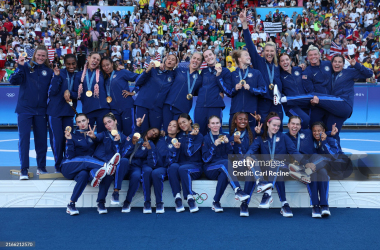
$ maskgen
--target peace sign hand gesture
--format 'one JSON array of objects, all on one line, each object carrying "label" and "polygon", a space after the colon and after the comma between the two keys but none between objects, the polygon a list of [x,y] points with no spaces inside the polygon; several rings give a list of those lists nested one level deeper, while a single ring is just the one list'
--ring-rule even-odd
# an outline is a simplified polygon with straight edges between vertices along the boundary
[{"label": "peace sign hand gesture", "polygon": [[263,124],[262,123],[261,124],[259,120],[257,127],[256,125],[255,130],[256,134],[260,134],[261,133],[261,129]]},{"label": "peace sign hand gesture", "polygon": [[356,63],[356,62],[355,58],[351,58],[349,55],[349,60],[348,60],[351,66],[354,67]]},{"label": "peace sign hand gesture", "polygon": [[256,110],[254,114],[251,113],[249,114],[255,118],[255,120],[259,122],[261,119],[261,115],[260,114],[256,114]]},{"label": "peace sign hand gesture", "polygon": [[87,136],[91,137],[89,138],[95,139],[96,138],[95,133],[96,132],[94,132],[96,128],[96,124],[93,128],[92,130],[90,124],[89,126],[89,131],[87,132]]},{"label": "peace sign hand gesture", "polygon": [[136,126],[140,127],[142,124],[145,118],[145,113],[144,116],[141,118],[137,118],[136,121]]},{"label": "peace sign hand gesture", "polygon": [[246,8],[240,12],[239,17],[240,20],[242,24],[247,24],[246,12]]}]

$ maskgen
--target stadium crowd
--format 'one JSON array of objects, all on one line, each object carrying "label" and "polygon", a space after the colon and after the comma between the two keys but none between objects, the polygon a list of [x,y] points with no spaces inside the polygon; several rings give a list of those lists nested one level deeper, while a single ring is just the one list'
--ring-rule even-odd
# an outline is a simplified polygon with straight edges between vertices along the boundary
[{"label": "stadium crowd", "polygon": [[[244,8],[248,9],[249,27],[252,38],[260,54],[267,41],[271,40],[277,44],[278,54],[285,52],[291,56],[295,65],[305,62],[307,49],[311,45],[317,46],[323,54],[323,59],[331,59],[330,55],[341,53],[354,57],[367,67],[374,69],[375,77],[379,76],[379,26],[377,5],[373,0],[349,1],[303,1],[305,9],[302,14],[293,13],[291,17],[281,12],[281,8],[298,5],[296,1],[285,1],[281,0],[253,2],[228,0],[224,1],[209,0],[203,1],[194,0],[178,2],[146,0],[132,1],[44,1],[1,1],[0,28],[1,47],[0,52],[0,66],[7,69],[7,78],[17,66],[17,58],[22,51],[29,51],[30,56],[38,45],[44,45],[55,50],[50,59],[60,66],[63,66],[63,55],[70,51],[78,57],[78,70],[82,70],[88,51],[98,51],[103,55],[107,55],[130,71],[141,73],[147,68],[150,60],[164,57],[172,52],[179,57],[181,62],[189,62],[191,54],[195,51],[214,50],[218,62],[233,71],[236,65],[231,56],[232,49],[244,48],[245,42],[242,33],[242,26],[237,14]],[[105,5],[136,6],[135,10],[123,16],[118,13],[95,13],[90,19],[85,5]],[[263,22],[282,22],[282,33],[269,34],[264,31]],[[273,13],[269,12],[265,17],[256,16],[254,6],[282,7]]]}]

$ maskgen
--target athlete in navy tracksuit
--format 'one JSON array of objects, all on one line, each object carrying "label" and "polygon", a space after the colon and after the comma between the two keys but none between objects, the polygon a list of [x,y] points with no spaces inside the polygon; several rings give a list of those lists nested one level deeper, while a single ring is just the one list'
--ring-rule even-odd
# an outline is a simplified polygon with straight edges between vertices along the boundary
[{"label": "athlete in navy tracksuit", "polygon": [[[125,139],[123,149],[121,153],[122,158],[115,174],[115,188],[111,200],[111,204],[119,204],[119,191],[121,187],[123,179],[127,176],[129,179],[129,189],[121,211],[124,213],[130,212],[132,199],[137,191],[139,187],[143,171],[148,167],[155,168],[158,160],[155,148],[155,144],[159,137],[159,130],[156,128],[151,128],[143,134],[141,134],[141,125],[144,119],[139,117],[136,122],[136,129],[133,134],[132,134]],[[144,203],[144,213],[151,211],[150,201]],[[147,183],[143,183],[144,197],[147,198]],[[149,198],[150,200],[150,193]]]},{"label": "athlete in navy tracksuit", "polygon": [[[329,129],[334,123],[338,129],[337,138],[338,142],[340,142],[339,133],[343,124],[351,115],[353,110],[354,94],[354,79],[361,78],[367,78],[372,76],[372,70],[369,69],[352,60],[351,68],[343,69],[344,60],[343,56],[338,55],[333,58],[334,73],[333,74],[333,84],[331,94],[320,94],[318,88],[313,87],[309,81],[304,82],[305,87],[311,91],[309,94],[297,96],[286,97],[286,103],[303,103],[305,104],[312,99],[311,103],[317,107],[318,113],[323,110],[324,114],[323,119]],[[317,117],[313,117],[314,120]],[[337,65],[335,69],[335,65]]]},{"label": "athlete in navy tracksuit", "polygon": [[101,62],[102,69],[105,73],[105,83],[107,95],[111,111],[115,116],[118,122],[118,126],[119,130],[123,132],[124,135],[130,135],[134,129],[134,101],[132,97],[135,93],[131,91],[129,85],[128,81],[135,82],[139,75],[124,69],[117,71],[113,65],[114,65],[110,58],[103,58]]},{"label": "athlete in navy tracksuit", "polygon": [[221,207],[220,200],[228,184],[230,184],[236,196],[241,201],[247,200],[249,196],[241,190],[240,185],[238,181],[232,178],[233,176],[229,173],[228,168],[228,155],[233,153],[233,147],[234,141],[230,142],[228,139],[228,135],[223,134],[219,134],[219,130],[221,125],[219,118],[214,116],[209,118],[209,124],[210,132],[205,135],[203,140],[202,153],[202,158],[204,162],[204,171],[208,179],[214,180],[218,180],[212,208],[216,212],[223,212],[223,208]]},{"label": "athlete in navy tracksuit", "polygon": [[[89,121],[85,114],[79,114],[76,118],[78,129],[71,134],[69,131],[65,131],[66,143],[65,157],[58,169],[66,179],[74,179],[76,182],[70,201],[67,207],[67,212],[71,215],[80,214],[76,208],[75,205],[90,180],[91,186],[95,187],[99,186],[99,190],[97,202],[101,203],[105,203],[105,199],[108,191],[108,188],[113,179],[112,175],[115,170],[115,166],[118,162],[121,156],[117,154],[110,158],[109,164],[105,164],[105,162],[91,157],[95,151],[96,145],[90,136],[86,135],[92,130],[89,130],[88,125]],[[107,211],[98,209],[100,213],[106,213]]]},{"label": "athlete in navy tracksuit", "polygon": [[47,114],[49,117],[49,125],[50,143],[53,153],[55,161],[55,167],[57,171],[62,162],[65,145],[64,131],[67,126],[73,127],[73,119],[77,104],[77,99],[71,99],[67,97],[69,102],[67,102],[64,96],[67,91],[69,93],[73,91],[73,86],[75,74],[74,72],[76,68],[76,59],[74,55],[65,55],[65,64],[66,68],[59,70],[58,68],[54,69],[54,73],[49,90],[49,97],[47,110]]},{"label": "athlete in navy tracksuit", "polygon": [[[314,164],[313,168],[308,169],[308,164],[305,162],[299,162],[302,164],[306,163],[306,169],[303,170],[302,173],[310,177],[311,182],[306,185],[308,189],[310,197],[310,202],[313,207],[312,214],[313,217],[321,217],[320,207],[328,206],[328,196],[329,177],[326,169],[325,168],[328,159],[322,156],[317,154],[316,145],[314,141],[313,135],[310,129],[301,129],[301,122],[299,117],[291,117],[288,124],[289,132],[285,134],[292,140],[296,148],[302,155],[307,155],[308,161]],[[325,215],[328,208],[323,210],[325,211]]]},{"label": "athlete in navy tracksuit", "polygon": [[[247,154],[262,154],[262,159],[268,161],[268,160],[281,161],[278,165],[277,170],[283,171],[287,171],[287,165],[280,165],[284,158],[281,155],[290,154],[299,162],[301,163],[302,157],[295,147],[291,140],[283,133],[278,133],[281,123],[280,119],[277,114],[272,112],[270,113],[266,119],[266,123],[267,127],[264,127],[264,132],[262,136],[256,138],[248,150]],[[286,217],[292,217],[293,215],[289,205],[286,200],[284,178],[283,174],[276,177],[272,175],[268,174],[268,181],[274,182],[282,205],[281,214]],[[264,195],[259,207],[262,208],[269,208],[274,199],[271,196],[271,189],[265,191]],[[277,167],[269,167],[263,167],[268,171],[274,171]],[[276,159],[276,155],[280,155],[278,159]]]},{"label": "athlete in navy tracksuit", "polygon": [[[280,77],[280,68],[277,64],[276,59],[276,45],[273,43],[267,43],[263,51],[264,57],[261,57],[258,53],[255,46],[252,41],[250,32],[249,32],[246,19],[245,13],[243,10],[243,20],[241,16],[240,17],[243,27],[243,31],[244,37],[249,54],[250,55],[253,68],[259,70],[263,77],[268,91],[259,98],[258,112],[261,116],[261,123],[264,123],[267,116],[272,111],[277,113],[282,121],[283,117],[282,107],[278,105],[274,105],[273,100],[273,91],[276,87],[281,94],[282,90],[282,83]],[[279,131],[282,132],[282,126]]]},{"label": "athlete in navy tracksuit", "polygon": [[194,121],[199,124],[200,128],[200,133],[205,135],[208,131],[207,126],[209,117],[213,116],[217,116],[222,120],[223,115],[222,110],[226,107],[220,93],[224,93],[230,97],[232,93],[231,80],[231,72],[226,68],[219,67],[215,67],[216,63],[216,57],[212,50],[206,50],[203,54],[208,67],[202,70],[201,74],[202,80],[202,85],[198,92],[198,96],[194,113]]},{"label": "athlete in navy tracksuit", "polygon": [[21,169],[20,180],[28,179],[29,159],[30,134],[31,126],[33,125],[34,140],[37,159],[38,173],[46,173],[47,134],[47,118],[46,113],[47,107],[48,91],[53,73],[53,70],[48,67],[48,53],[45,47],[41,46],[36,49],[30,64],[25,62],[25,58],[20,56],[18,60],[18,67],[13,75],[12,74],[9,80],[12,85],[20,85],[19,90],[19,96],[15,112],[18,114],[19,148],[19,153]]},{"label": "athlete in navy tracksuit", "polygon": [[172,189],[173,196],[175,199],[177,213],[185,210],[182,204],[182,199],[180,194],[181,190],[181,185],[182,183],[183,198],[187,200],[189,206],[190,212],[197,212],[199,209],[196,204],[193,195],[197,194],[192,189],[192,180],[200,179],[202,172],[202,145],[203,137],[199,130],[191,128],[192,120],[188,114],[181,114],[178,120],[179,127],[183,131],[177,134],[178,142],[176,143],[172,140],[172,145],[169,145],[169,152],[168,159],[169,163],[168,172],[168,177],[170,185]]},{"label": "athlete in navy tracksuit", "polygon": [[202,62],[202,55],[199,53],[194,53],[191,58],[189,68],[179,68],[175,69],[175,79],[173,84],[170,89],[163,106],[163,128],[167,130],[169,123],[173,120],[177,120],[180,114],[185,113],[189,113],[192,107],[193,101],[194,96],[198,95],[198,91],[202,84],[202,77],[197,70]]},{"label": "athlete in navy tracksuit", "polygon": [[92,52],[88,58],[88,61],[85,66],[84,70],[77,73],[74,82],[74,91],[78,91],[73,97],[77,95],[78,99],[80,99],[82,103],[82,112],[86,114],[90,121],[90,125],[92,128],[96,122],[98,134],[106,130],[103,123],[103,116],[110,112],[110,107],[106,100],[106,91],[103,73],[99,69],[100,60],[100,56],[97,52]]},{"label": "athlete in navy tracksuit", "polygon": [[[282,90],[282,94],[286,96],[298,96],[306,94],[302,81],[302,69],[299,67],[292,67],[291,64],[292,63],[290,57],[286,54],[284,54],[279,57],[281,69],[282,69],[280,74],[282,83],[283,85]],[[301,118],[302,124],[302,128],[305,129],[309,127],[310,119],[310,103],[306,103],[305,105],[299,105],[292,106],[287,103],[282,103],[285,113],[288,117],[297,116]]]},{"label": "athlete in navy tracksuit", "polygon": [[136,88],[135,88],[138,94],[135,100],[136,112],[136,117],[139,118],[146,116],[141,128],[143,133],[151,127],[161,129],[163,118],[163,105],[174,81],[175,75],[173,69],[178,59],[173,55],[169,55],[165,62],[164,61],[166,71],[159,68],[153,68],[154,63],[152,61],[147,69],[135,83]]},{"label": "athlete in navy tracksuit", "polygon": [[[231,126],[231,135],[229,141],[233,142],[233,154],[242,155],[246,154],[249,148],[253,141],[254,135],[250,127],[248,120],[249,114],[241,112],[236,112],[230,124]],[[251,196],[241,204],[240,209],[240,216],[249,216],[248,205],[250,201],[253,191],[256,185],[255,179],[248,176],[245,181],[244,190],[245,193]],[[238,132],[238,134],[234,133]]]},{"label": "athlete in navy tracksuit", "polygon": [[[164,204],[162,200],[163,187],[163,183],[167,176],[167,171],[169,164],[169,148],[173,147],[171,140],[176,137],[176,136],[179,131],[178,124],[176,120],[174,120],[169,123],[167,130],[169,135],[160,137],[156,145],[157,162],[155,166],[151,167],[147,165],[143,168],[142,177],[144,188],[143,187],[144,193],[145,201],[150,203],[151,199],[151,186],[153,185],[155,195],[156,199],[156,213],[165,213]],[[152,211],[148,209],[143,211],[146,213],[150,213]]]},{"label": "athlete in navy tracksuit", "polygon": [[[266,85],[261,73],[257,70],[249,67],[251,60],[247,51],[234,51],[232,55],[239,63],[239,67],[232,73],[232,87],[230,115],[229,126],[231,129],[232,119],[235,113],[239,112],[243,112],[254,113],[258,112],[258,104],[259,96],[261,96],[267,92]],[[250,127],[256,127],[256,122],[255,117],[249,116]],[[244,85],[240,84],[241,80],[245,81]]]}]

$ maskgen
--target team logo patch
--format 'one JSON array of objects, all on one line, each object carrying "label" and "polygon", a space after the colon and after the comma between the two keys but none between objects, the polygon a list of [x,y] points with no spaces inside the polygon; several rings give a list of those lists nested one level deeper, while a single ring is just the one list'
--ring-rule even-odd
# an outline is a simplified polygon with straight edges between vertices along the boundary
[{"label": "team logo patch", "polygon": [[173,146],[174,145],[170,144],[167,146],[171,149]]},{"label": "team logo patch", "polygon": [[170,76],[168,79],[168,82],[171,82],[172,80],[172,78]]},{"label": "team logo patch", "polygon": [[279,142],[280,140],[280,138],[278,136],[276,139],[276,142]]},{"label": "team logo patch", "polygon": [[92,140],[89,136],[88,141],[88,142],[92,143]]},{"label": "team logo patch", "polygon": [[129,140],[132,138],[128,137],[126,139],[127,141],[131,141]]},{"label": "team logo patch", "polygon": [[118,75],[114,75],[113,78],[116,78],[117,76]]},{"label": "team logo patch", "polygon": [[43,77],[44,76],[48,75],[47,74],[47,73],[44,69],[42,72]]},{"label": "team logo patch", "polygon": [[305,134],[301,133],[300,136],[301,139],[304,139],[305,138]]},{"label": "team logo patch", "polygon": [[234,141],[231,141],[230,144],[232,146],[234,146]]},{"label": "team logo patch", "polygon": [[327,66],[325,66],[325,71],[330,71],[330,68]]},{"label": "team logo patch", "polygon": [[307,75],[302,75],[302,79],[307,79]]},{"label": "team logo patch", "polygon": [[248,76],[250,78],[254,75],[251,73],[249,73]]},{"label": "team logo patch", "polygon": [[341,77],[342,76],[342,72],[337,76]]},{"label": "team logo patch", "polygon": [[293,73],[297,76],[299,76],[301,74],[297,71],[296,71]]},{"label": "team logo patch", "polygon": [[143,145],[142,150],[145,150],[147,148],[145,147]]},{"label": "team logo patch", "polygon": [[196,77],[195,73],[193,76],[193,79],[197,78]]}]

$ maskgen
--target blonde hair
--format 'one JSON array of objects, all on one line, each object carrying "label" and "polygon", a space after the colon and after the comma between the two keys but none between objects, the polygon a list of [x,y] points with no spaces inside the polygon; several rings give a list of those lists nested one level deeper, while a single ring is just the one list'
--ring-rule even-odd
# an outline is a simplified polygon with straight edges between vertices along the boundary
[{"label": "blonde hair", "polygon": [[310,51],[314,51],[314,50],[318,51],[319,56],[321,56],[321,54],[318,48],[312,45],[310,45],[307,51],[307,56]]},{"label": "blonde hair", "polygon": [[236,50],[232,51],[232,52],[231,56],[236,65],[239,65],[239,61],[238,60],[242,55],[243,52],[247,52],[248,54],[248,51],[244,50]]},{"label": "blonde hair", "polygon": [[267,46],[269,46],[274,47],[275,51],[274,58],[274,63],[277,67],[278,65],[278,63],[276,49],[276,45],[275,43],[270,41],[271,42],[267,42],[264,47],[263,50],[264,52]]}]

